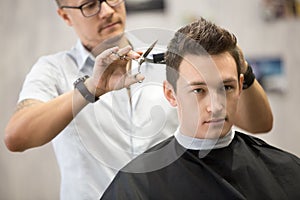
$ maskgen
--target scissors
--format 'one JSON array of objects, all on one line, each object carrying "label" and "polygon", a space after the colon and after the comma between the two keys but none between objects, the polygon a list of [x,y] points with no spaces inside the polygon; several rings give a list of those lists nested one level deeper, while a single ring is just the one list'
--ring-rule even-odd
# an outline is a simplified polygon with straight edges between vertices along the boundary
[{"label": "scissors", "polygon": [[141,57],[136,60],[138,63],[138,73],[140,73],[140,69],[142,64],[147,60],[146,58],[153,49],[156,44],[158,40],[156,40],[141,56]]}]

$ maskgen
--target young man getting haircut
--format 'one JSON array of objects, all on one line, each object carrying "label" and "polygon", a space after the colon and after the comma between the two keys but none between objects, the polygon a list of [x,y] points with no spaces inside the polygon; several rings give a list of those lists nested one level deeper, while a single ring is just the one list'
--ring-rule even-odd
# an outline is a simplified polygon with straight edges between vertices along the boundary
[{"label": "young man getting haircut", "polygon": [[177,107],[179,127],[174,135],[142,154],[132,161],[118,173],[102,197],[101,200],[119,200],[138,199],[145,200],[170,199],[174,200],[211,199],[242,199],[246,200],[285,199],[293,200],[300,199],[299,183],[300,179],[300,159],[293,155],[270,145],[259,139],[234,130],[233,126],[242,90],[244,77],[240,70],[244,60],[238,46],[236,37],[226,30],[202,18],[178,30],[169,44],[166,56],[167,70],[167,79],[164,83],[164,93],[166,98],[172,106]]}]

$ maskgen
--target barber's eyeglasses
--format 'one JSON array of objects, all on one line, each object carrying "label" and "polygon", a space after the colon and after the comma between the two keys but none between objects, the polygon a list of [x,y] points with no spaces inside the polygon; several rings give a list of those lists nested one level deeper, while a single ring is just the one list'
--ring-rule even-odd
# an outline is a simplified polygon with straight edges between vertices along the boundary
[{"label": "barber's eyeglasses", "polygon": [[110,7],[114,7],[118,5],[124,1],[125,0],[99,0],[95,1],[90,1],[83,4],[77,7],[78,6],[60,6],[60,8],[75,9],[80,9],[84,17],[91,17],[98,14],[100,12],[101,8],[101,6],[102,2],[106,2]]}]

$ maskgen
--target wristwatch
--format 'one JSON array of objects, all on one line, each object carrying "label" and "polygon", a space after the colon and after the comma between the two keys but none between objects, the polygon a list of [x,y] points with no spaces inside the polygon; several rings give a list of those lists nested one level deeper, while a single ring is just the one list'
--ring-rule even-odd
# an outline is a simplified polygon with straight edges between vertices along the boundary
[{"label": "wristwatch", "polygon": [[88,101],[92,103],[97,102],[95,101],[99,100],[99,97],[94,96],[87,88],[84,83],[89,77],[90,76],[86,75],[84,76],[79,78],[73,83],[74,87],[74,88],[78,89],[78,90],[83,97]]}]

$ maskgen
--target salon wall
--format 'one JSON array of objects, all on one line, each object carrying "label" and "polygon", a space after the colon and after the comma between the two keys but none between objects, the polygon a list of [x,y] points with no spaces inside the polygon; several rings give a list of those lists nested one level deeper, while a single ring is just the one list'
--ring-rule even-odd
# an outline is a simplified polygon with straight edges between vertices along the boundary
[{"label": "salon wall", "polygon": [[[54,0],[50,1],[26,0],[0,0],[0,33],[1,37],[0,60],[0,111],[1,115],[0,126],[1,133],[0,138],[0,199],[6,200],[59,199],[59,186],[60,176],[51,144],[33,149],[20,153],[11,153],[5,147],[3,140],[5,126],[14,109],[22,83],[26,74],[39,56],[70,48],[76,40],[75,35],[70,27],[68,27],[56,16]],[[178,1],[166,0],[167,7],[164,13],[154,12],[133,13],[128,15],[127,30],[148,27],[158,27],[170,30],[174,30],[186,23],[191,19],[201,15],[212,20],[234,32],[239,39],[239,43],[247,56],[279,56],[283,58],[287,83],[287,89],[282,93],[267,93],[274,113],[274,128],[268,135],[259,136],[271,143],[300,156],[300,149],[299,144],[300,136],[297,124],[300,120],[300,110],[298,106],[300,101],[300,94],[298,86],[300,70],[298,66],[300,62],[300,38],[300,20],[290,19],[266,23],[261,17],[261,12],[260,0],[245,1],[235,0],[224,1],[220,0],[194,0]]]}]

